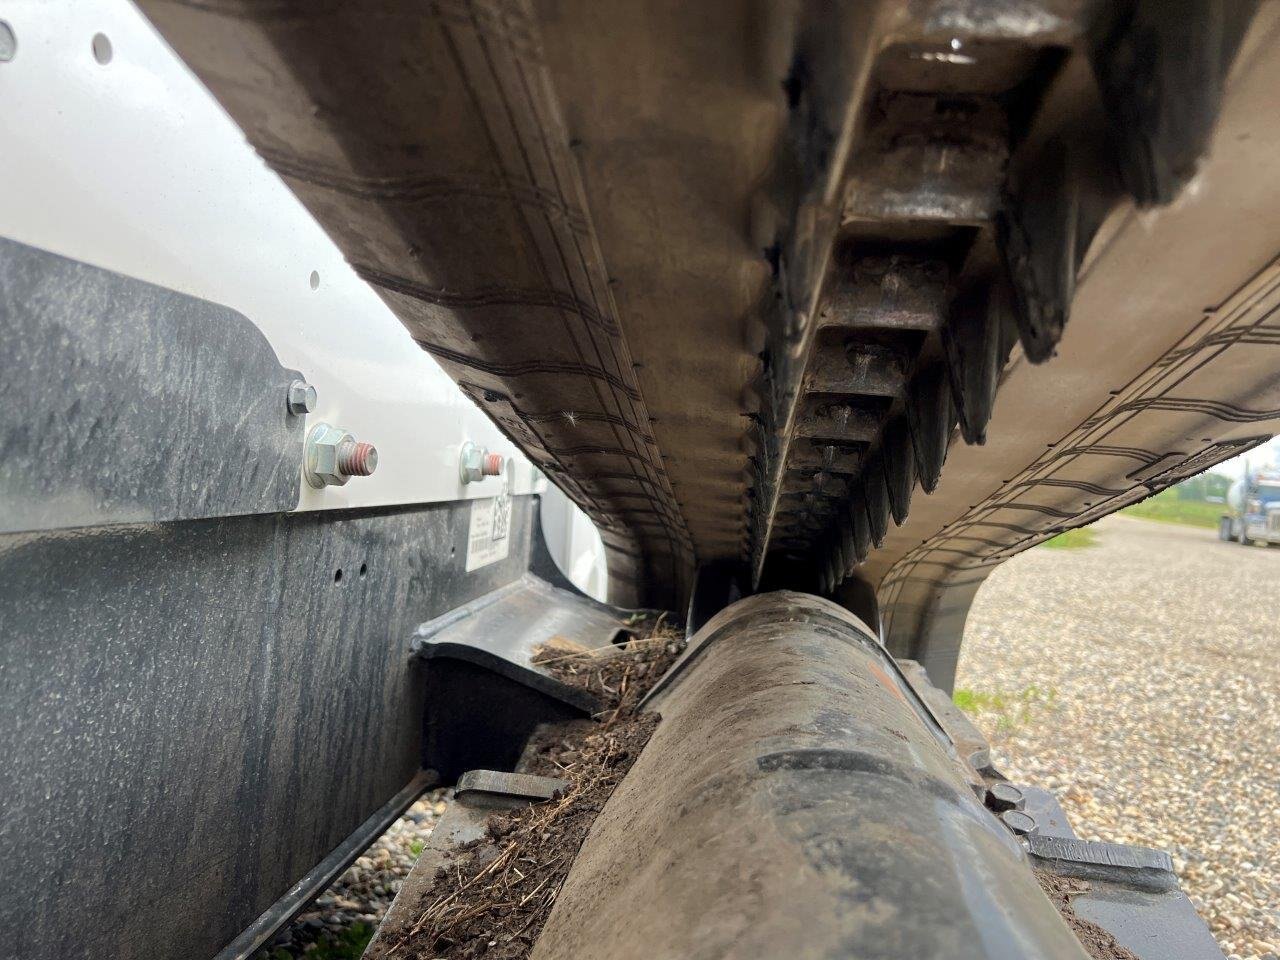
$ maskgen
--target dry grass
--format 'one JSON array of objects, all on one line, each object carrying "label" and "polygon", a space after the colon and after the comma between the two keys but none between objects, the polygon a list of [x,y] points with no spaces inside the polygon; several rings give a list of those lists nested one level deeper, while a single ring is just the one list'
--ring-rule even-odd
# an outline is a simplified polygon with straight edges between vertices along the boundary
[{"label": "dry grass", "polygon": [[561,638],[554,638],[535,652],[533,661],[563,682],[590,691],[612,710],[614,720],[621,712],[633,709],[684,648],[685,643],[682,629],[668,623],[662,615],[647,632],[648,636],[633,639],[623,645],[599,649],[575,648]]},{"label": "dry grass", "polygon": [[603,805],[634,762],[659,720],[657,714],[636,714],[638,703],[684,648],[683,633],[659,618],[647,636],[620,646],[595,652],[555,638],[535,654],[535,661],[564,682],[592,691],[608,706],[591,721],[573,721],[542,730],[527,749],[527,772],[561,777],[568,785],[550,801],[490,817],[485,838],[463,847],[453,861],[440,868],[435,879],[436,897],[385,955],[400,960],[473,960],[522,960],[528,956],[552,908],[577,851]]}]

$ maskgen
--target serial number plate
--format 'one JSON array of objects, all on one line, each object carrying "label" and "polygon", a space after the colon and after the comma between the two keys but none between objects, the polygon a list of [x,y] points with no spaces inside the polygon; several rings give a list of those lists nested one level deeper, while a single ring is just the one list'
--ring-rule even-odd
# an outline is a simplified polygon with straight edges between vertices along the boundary
[{"label": "serial number plate", "polygon": [[495,498],[471,501],[468,541],[465,568],[468,572],[506,558],[509,551],[509,531],[511,519],[512,503],[510,496],[504,495]]}]

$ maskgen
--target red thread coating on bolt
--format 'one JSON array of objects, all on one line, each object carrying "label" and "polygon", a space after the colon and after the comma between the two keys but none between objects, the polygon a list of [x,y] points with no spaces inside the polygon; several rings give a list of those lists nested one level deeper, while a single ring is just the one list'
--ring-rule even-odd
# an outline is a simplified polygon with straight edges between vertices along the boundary
[{"label": "red thread coating on bolt", "polygon": [[502,455],[493,453],[486,453],[483,458],[482,465],[482,476],[500,476],[503,466],[503,459]]},{"label": "red thread coating on bolt", "polygon": [[376,449],[372,444],[364,442],[343,443],[339,451],[338,466],[341,473],[350,476],[370,476],[377,467],[378,457]]}]

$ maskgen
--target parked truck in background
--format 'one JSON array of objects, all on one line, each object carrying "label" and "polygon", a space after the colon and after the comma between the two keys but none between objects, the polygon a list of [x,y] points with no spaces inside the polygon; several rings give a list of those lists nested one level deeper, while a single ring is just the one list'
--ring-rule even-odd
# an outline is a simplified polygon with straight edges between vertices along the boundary
[{"label": "parked truck in background", "polygon": [[1228,490],[1226,498],[1226,510],[1219,523],[1219,540],[1236,540],[1244,546],[1260,540],[1269,546],[1280,544],[1280,471],[1270,470],[1252,474],[1246,469],[1244,475],[1235,481]]}]

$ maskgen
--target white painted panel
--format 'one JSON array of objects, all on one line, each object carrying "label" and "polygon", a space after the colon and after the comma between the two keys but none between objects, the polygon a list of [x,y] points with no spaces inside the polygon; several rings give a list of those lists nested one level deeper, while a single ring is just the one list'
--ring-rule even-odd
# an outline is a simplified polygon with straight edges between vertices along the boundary
[{"label": "white painted panel", "polygon": [[[127,0],[7,0],[0,9],[17,38],[16,56],[0,65],[0,235],[232,307],[258,324],[284,365],[301,370],[318,391],[319,406],[308,422],[329,421],[378,446],[380,460],[376,475],[317,492],[304,484],[298,509],[306,510],[493,497],[502,490],[500,477],[463,486],[458,479],[458,449],[468,439],[511,457],[516,450],[417,345],[378,297],[358,278],[310,215],[250,148],[240,131]],[[513,494],[545,489],[546,482],[522,456],[514,462]],[[111,59],[103,65],[94,57],[94,37],[101,32],[110,41]]]},{"label": "white painted panel", "polygon": [[588,595],[603,602],[608,598],[608,574],[603,542],[599,533],[588,516],[557,488],[551,487],[543,496],[541,506],[541,522],[549,552],[562,573],[577,587]]}]

